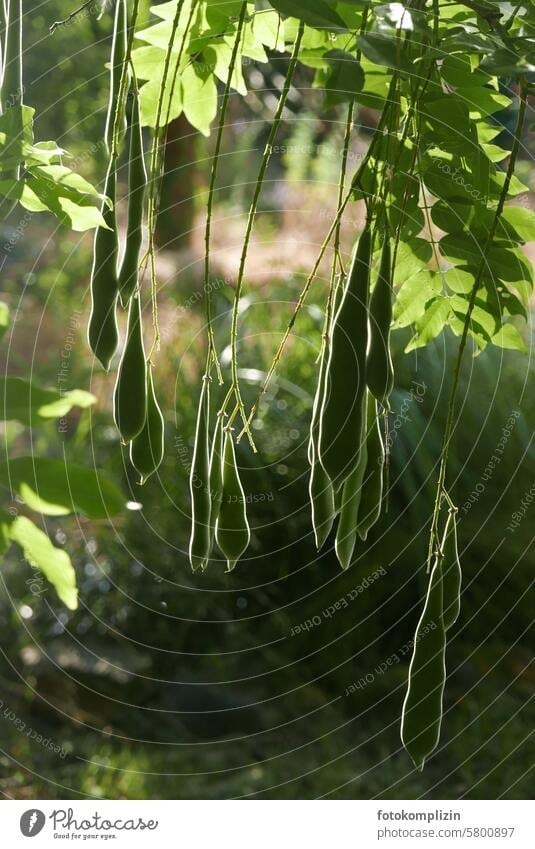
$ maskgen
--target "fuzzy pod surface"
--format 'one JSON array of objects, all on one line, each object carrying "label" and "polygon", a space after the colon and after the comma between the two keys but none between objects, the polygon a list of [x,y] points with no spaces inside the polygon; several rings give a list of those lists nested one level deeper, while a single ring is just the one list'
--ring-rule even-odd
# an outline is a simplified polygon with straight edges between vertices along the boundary
[{"label": "fuzzy pod surface", "polygon": [[413,653],[409,668],[408,687],[402,710],[401,737],[404,746],[418,770],[422,770],[426,759],[436,747],[439,741],[443,707],[442,706],[446,674],[445,662],[446,638],[443,617],[443,585],[440,564],[436,562],[431,572],[425,604],[416,630]]},{"label": "fuzzy pod surface", "polygon": [[246,500],[237,465],[232,433],[228,428],[225,432],[223,455],[222,490],[222,498],[216,528],[216,537],[219,547],[227,560],[227,571],[232,571],[249,544],[250,538],[250,530],[247,517]]},{"label": "fuzzy pod surface", "polygon": [[142,328],[140,298],[136,296],[131,299],[129,308],[126,340],[118,371],[114,395],[114,414],[115,422],[124,444],[128,443],[140,434],[144,427],[147,416],[147,367],[144,348]]},{"label": "fuzzy pod surface", "polygon": [[324,395],[320,418],[319,451],[320,461],[336,490],[340,489],[344,482],[354,470],[358,462],[360,447],[358,436],[362,426],[362,400],[366,387],[365,369],[368,334],[368,298],[372,239],[370,227],[368,225],[359,238],[347,282],[339,306],[333,319],[325,381]]},{"label": "fuzzy pod surface", "polygon": [[390,348],[390,338],[392,318],[392,269],[391,248],[388,228],[384,235],[384,239],[381,255],[378,276],[370,299],[369,318],[369,344],[366,361],[366,378],[368,387],[377,400],[385,408],[389,408],[389,398],[394,385],[394,372]]},{"label": "fuzzy pod surface", "polygon": [[118,250],[118,240],[115,208],[116,200],[116,172],[114,164],[110,161],[105,183],[105,193],[111,204],[103,203],[102,213],[106,227],[98,227],[95,232],[93,252],[93,260],[90,283],[91,301],[91,309],[88,327],[88,341],[91,349],[106,371],[110,368],[111,361],[117,350],[119,339],[116,311],[118,292],[117,270]]},{"label": "fuzzy pod surface", "polygon": [[125,251],[121,264],[118,279],[119,295],[122,303],[125,307],[136,289],[138,282],[138,273],[143,236],[144,206],[147,183],[147,173],[145,164],[142,132],[140,119],[139,96],[136,90],[133,95],[133,101],[130,122],[130,136],[128,186],[128,218]]},{"label": "fuzzy pod surface", "polygon": [[[358,535],[358,527],[359,509],[362,495],[363,483],[367,465],[366,414],[363,409],[363,425],[360,436],[361,448],[357,465],[352,473],[347,479],[343,487],[341,501],[339,518],[335,541],[335,550],[339,563],[343,569],[347,569],[351,563]],[[364,408],[366,404],[366,397],[362,401]]]},{"label": "fuzzy pod surface", "polygon": [[383,490],[383,477],[385,458],[385,450],[381,432],[376,400],[372,394],[367,392],[367,409],[366,466],[359,508],[358,531],[361,538],[365,540],[369,531],[378,520],[381,514]]},{"label": "fuzzy pod surface", "polygon": [[192,509],[192,520],[189,547],[189,557],[192,570],[205,569],[208,564],[211,551],[211,534],[210,530],[211,516],[209,420],[210,414],[210,378],[206,375],[203,379],[199,401],[193,454],[190,475],[190,489]]},{"label": "fuzzy pod surface", "polygon": [[153,380],[152,369],[147,367],[147,414],[145,424],[142,430],[132,441],[130,445],[130,459],[133,466],[140,475],[140,484],[143,484],[159,467],[164,457],[164,419],[156,397]]},{"label": "fuzzy pod surface", "polygon": [[456,510],[450,510],[442,543],[442,554],[441,567],[443,575],[443,597],[444,601],[443,608],[444,625],[446,630],[453,626],[459,617],[461,605],[461,597],[462,573],[458,551],[456,519]]}]

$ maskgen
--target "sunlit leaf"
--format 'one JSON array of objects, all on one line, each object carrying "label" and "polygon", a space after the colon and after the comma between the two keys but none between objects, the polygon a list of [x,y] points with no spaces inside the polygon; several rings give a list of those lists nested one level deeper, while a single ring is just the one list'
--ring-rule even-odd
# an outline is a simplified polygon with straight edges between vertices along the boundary
[{"label": "sunlit leaf", "polygon": [[82,390],[74,390],[62,393],[55,390],[44,389],[25,378],[10,377],[0,377],[0,418],[7,420],[17,420],[26,425],[34,425],[45,420],[62,418],[75,406],[86,408],[96,402],[96,397]]},{"label": "sunlit leaf", "polygon": [[47,535],[41,530],[27,517],[19,516],[12,523],[9,530],[10,538],[22,548],[25,557],[30,564],[39,569],[54,587],[61,601],[71,610],[75,610],[78,605],[78,596],[76,584],[76,575],[69,556],[65,551],[54,546]]},{"label": "sunlit leaf", "polygon": [[0,465],[0,482],[3,486],[16,489],[31,509],[46,515],[60,516],[75,512],[81,513],[92,519],[106,518],[124,510],[125,499],[114,483],[102,472],[66,461],[40,457],[18,457]]}]

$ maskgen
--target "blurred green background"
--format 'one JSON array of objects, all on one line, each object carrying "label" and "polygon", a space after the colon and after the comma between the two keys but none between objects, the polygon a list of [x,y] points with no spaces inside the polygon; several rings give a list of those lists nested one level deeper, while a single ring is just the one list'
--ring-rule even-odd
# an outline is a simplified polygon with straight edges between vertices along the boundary
[{"label": "blurred green background", "polygon": [[[513,531],[507,529],[533,483],[535,401],[532,391],[533,365],[531,357],[495,349],[465,360],[450,471],[453,496],[460,509],[459,533],[464,577],[462,612],[449,644],[445,715],[440,745],[421,775],[414,771],[399,741],[399,721],[412,639],[425,588],[425,556],[448,388],[458,341],[449,334],[423,350],[404,356],[405,333],[394,333],[396,387],[392,403],[389,508],[346,574],[341,573],[330,544],[317,556],[310,527],[306,447],[329,266],[324,263],[254,427],[258,455],[242,441],[239,454],[253,535],[248,555],[231,576],[215,561],[204,576],[192,575],[187,560],[189,521],[188,472],[205,344],[202,301],[203,215],[213,145],[179,119],[170,128],[164,200],[158,235],[162,342],[156,373],[166,417],[166,457],[158,475],[140,489],[128,467],[112,421],[110,403],[114,377],[94,367],[85,339],[92,237],[60,231],[51,219],[32,216],[4,260],[2,291],[17,320],[1,351],[3,369],[56,388],[66,335],[75,335],[66,388],[89,388],[99,399],[92,411],[70,413],[65,434],[53,423],[25,431],[11,422],[2,434],[10,456],[31,452],[102,467],[122,488],[130,507],[112,522],[74,518],[46,521],[51,536],[71,554],[79,581],[80,607],[74,614],[62,607],[49,585],[32,583],[32,568],[13,549],[0,568],[0,791],[10,798],[319,798],[530,798],[533,739],[532,547],[533,505]],[[247,272],[241,327],[240,356],[246,401],[251,404],[334,212],[344,116],[335,109],[324,113],[307,71],[299,72],[263,194]],[[104,152],[99,146],[107,101],[108,14],[98,21],[94,8],[48,37],[48,26],[73,10],[69,1],[47,2],[28,17],[25,102],[38,108],[37,137],[56,139],[74,154],[78,171],[98,183],[104,176]],[[233,99],[221,166],[214,229],[213,279],[217,338],[228,377],[227,343],[234,279],[246,211],[285,59],[274,57],[269,65],[248,67],[251,92],[245,103]],[[350,167],[365,146],[375,115],[359,111]],[[348,252],[362,217],[358,206],[350,210],[343,228],[343,249]],[[4,244],[22,223],[20,209],[1,224]],[[485,470],[506,428],[502,460],[485,479]],[[530,160],[520,162],[521,178],[531,181]],[[328,609],[343,597],[351,601],[332,615]]]}]

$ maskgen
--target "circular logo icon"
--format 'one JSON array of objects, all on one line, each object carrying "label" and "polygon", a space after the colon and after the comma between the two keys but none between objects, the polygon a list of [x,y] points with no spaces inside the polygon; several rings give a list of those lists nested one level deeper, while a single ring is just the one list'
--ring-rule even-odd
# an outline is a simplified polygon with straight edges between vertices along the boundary
[{"label": "circular logo icon", "polygon": [[23,813],[20,820],[20,828],[23,835],[27,837],[33,837],[40,833],[44,826],[46,820],[45,815],[41,810],[35,809],[30,809]]}]

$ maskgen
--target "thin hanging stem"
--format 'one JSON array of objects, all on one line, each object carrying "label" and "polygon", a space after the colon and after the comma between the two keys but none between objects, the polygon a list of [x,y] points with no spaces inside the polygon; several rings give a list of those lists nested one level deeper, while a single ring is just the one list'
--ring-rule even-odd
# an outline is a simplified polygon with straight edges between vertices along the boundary
[{"label": "thin hanging stem", "polygon": [[[331,272],[331,278],[326,306],[322,337],[322,344],[318,360],[320,360],[324,349],[328,342],[328,336],[336,289],[337,273],[337,266],[340,265],[340,274],[345,273],[340,253],[341,231],[341,216],[337,222],[334,234],[333,257]],[[343,202],[350,141],[353,123],[354,101],[350,100],[344,134],[343,148],[338,190],[337,210]]]},{"label": "thin hanging stem", "polygon": [[[159,141],[158,154],[158,165],[157,169],[158,173],[157,186],[155,190],[154,213],[154,231],[156,230],[160,209],[160,205],[163,182],[165,174],[165,155],[172,105],[177,82],[179,69],[193,17],[197,9],[198,4],[198,0],[194,0],[192,3],[185,28],[172,75],[172,81],[168,101],[166,116],[161,128],[162,134]],[[186,66],[188,67],[195,61],[193,56]]]},{"label": "thin hanging stem", "polygon": [[154,352],[158,349],[160,337],[158,321],[157,294],[157,286],[155,262],[156,193],[157,183],[158,160],[160,148],[160,134],[163,106],[174,42],[185,0],[179,0],[173,21],[167,46],[162,75],[162,82],[159,93],[151,152],[148,207],[148,247],[146,255],[148,259],[151,283],[152,317],[153,323],[154,339],[147,359],[150,363]]},{"label": "thin hanging stem", "polygon": [[[366,167],[373,152],[374,148],[381,136],[388,117],[391,104],[390,96],[388,96],[372,140],[358,170],[352,180],[351,185],[338,208],[335,217],[321,246],[317,257],[300,294],[292,315],[254,403],[251,408],[247,421],[247,427],[249,427],[256,413],[261,400],[266,391],[281,358],[283,352],[296,320],[306,300],[309,291],[326,251],[350,200],[357,186],[361,188],[360,181]],[[245,426],[236,438],[238,443],[245,431]]]},{"label": "thin hanging stem", "polygon": [[[353,122],[354,106],[354,101],[351,99],[348,109],[348,113],[345,128],[339,186],[338,191],[337,210],[341,206],[344,196],[345,183],[347,172],[347,167]],[[334,278],[336,271],[336,266],[339,262],[343,274],[344,270],[340,256],[341,232],[341,217],[337,222],[334,234],[333,252],[334,252],[332,269]]]},{"label": "thin hanging stem", "polygon": [[49,30],[50,36],[60,27],[67,25],[81,13],[94,4],[94,0],[86,0],[81,6],[76,9],[71,13],[64,19],[56,21],[50,25]]},{"label": "thin hanging stem", "polygon": [[[256,450],[246,415],[239,385],[237,355],[237,329],[239,310],[239,305],[242,293],[245,268],[249,246],[259,199],[265,175],[271,156],[273,144],[276,136],[299,57],[299,53],[304,31],[304,23],[300,22],[299,28],[292,52],[284,84],[270,131],[259,170],[252,201],[249,212],[241,255],[235,293],[231,329],[232,369],[232,384],[236,398],[236,404],[243,421],[245,430],[252,448]],[[235,410],[228,425],[231,425]]]},{"label": "thin hanging stem", "polygon": [[223,96],[212,164],[207,204],[207,211],[205,235],[204,286],[209,349],[207,370],[209,371],[211,362],[215,364],[219,385],[223,382],[215,341],[212,323],[212,301],[210,287],[210,252],[212,219],[215,189],[223,135],[227,111],[235,68],[247,13],[247,4],[246,0],[242,4],[241,8]]},{"label": "thin hanging stem", "polygon": [[525,80],[520,82],[520,104],[512,149],[504,182],[500,195],[492,224],[483,248],[481,260],[471,291],[454,369],[448,404],[445,429],[441,454],[436,496],[431,528],[428,553],[428,569],[430,568],[432,557],[438,541],[438,525],[442,500],[445,495],[445,484],[449,451],[453,431],[456,395],[458,388],[463,357],[466,346],[472,316],[475,305],[476,299],[487,263],[487,259],[505,204],[514,172],[517,157],[519,152],[527,107],[527,88]]},{"label": "thin hanging stem", "polygon": [[[119,144],[120,128],[125,101],[127,93],[129,69],[130,68],[133,43],[139,8],[139,0],[134,0],[131,20],[126,22],[128,32],[125,56],[121,72],[118,97],[114,115],[112,141],[111,160],[116,161],[119,154]],[[126,2],[126,0],[117,0],[117,2]]]}]

